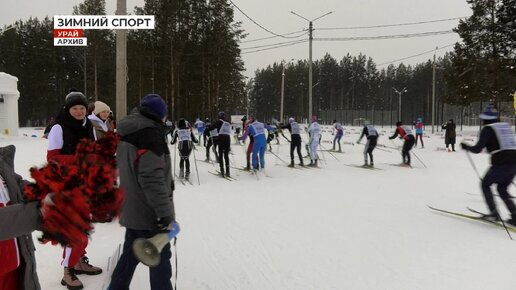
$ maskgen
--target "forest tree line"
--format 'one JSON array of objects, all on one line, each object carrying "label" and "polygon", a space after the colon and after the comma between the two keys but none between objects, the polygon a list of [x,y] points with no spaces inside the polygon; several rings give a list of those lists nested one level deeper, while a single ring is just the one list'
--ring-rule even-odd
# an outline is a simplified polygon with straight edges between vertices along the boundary
[{"label": "forest tree line", "polygon": [[[132,30],[128,32],[127,59],[128,110],[137,105],[143,95],[152,92],[162,95],[169,105],[169,118],[214,117],[220,109],[230,114],[244,114],[248,105],[250,113],[264,119],[279,118],[282,72],[285,68],[284,116],[308,117],[308,60],[298,60],[293,63],[276,62],[256,71],[254,77],[247,82],[243,75],[244,65],[241,57],[240,42],[246,35],[234,18],[234,9],[227,0],[183,0],[179,1],[145,0],[143,7],[134,7],[133,14],[155,15],[156,25],[155,30]],[[102,100],[115,109],[115,36],[112,30],[85,30],[88,47],[53,47],[53,20],[47,17],[43,19],[30,18],[13,23],[11,28],[0,34],[0,71],[19,77],[18,88],[20,92],[20,124],[24,125],[29,120],[40,120],[55,115],[69,90],[73,88],[83,91],[91,101]],[[492,102],[511,101],[516,87],[516,0],[467,0],[472,10],[472,15],[462,20],[455,29],[461,39],[450,52],[435,60],[436,96],[439,103],[465,106],[477,102]],[[326,55],[313,63],[313,112],[343,109],[370,110],[397,110],[399,96],[394,90],[407,89],[402,95],[403,119],[412,120],[414,114],[428,117],[431,109],[433,62],[430,55],[428,61],[413,65],[402,64],[381,66],[365,54],[337,56]],[[106,15],[105,0],[86,0],[70,11],[79,15]]]}]

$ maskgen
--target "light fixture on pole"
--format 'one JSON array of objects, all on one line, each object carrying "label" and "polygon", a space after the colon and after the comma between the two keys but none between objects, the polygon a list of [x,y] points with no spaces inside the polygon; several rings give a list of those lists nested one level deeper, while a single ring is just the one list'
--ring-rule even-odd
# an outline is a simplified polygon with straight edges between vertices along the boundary
[{"label": "light fixture on pole", "polygon": [[[285,73],[285,61],[282,61],[282,76],[281,91],[281,95],[280,112],[280,116],[279,121],[281,122],[285,121],[283,120],[284,116],[283,114],[284,110],[284,91]],[[288,64],[294,60],[295,59],[291,59],[287,64]]]},{"label": "light fixture on pole", "polygon": [[401,121],[402,117],[401,110],[402,106],[401,105],[401,97],[402,93],[408,92],[405,86],[402,90],[398,91],[396,88],[392,87],[393,90],[398,94],[399,100],[398,120],[399,121]]},{"label": "light fixture on pole", "polygon": [[308,86],[309,90],[309,96],[308,119],[309,121],[312,115],[312,52],[313,30],[313,22],[330,14],[334,12],[332,11],[328,12],[322,15],[311,20],[308,19],[292,11],[289,12],[309,22],[309,82]]}]

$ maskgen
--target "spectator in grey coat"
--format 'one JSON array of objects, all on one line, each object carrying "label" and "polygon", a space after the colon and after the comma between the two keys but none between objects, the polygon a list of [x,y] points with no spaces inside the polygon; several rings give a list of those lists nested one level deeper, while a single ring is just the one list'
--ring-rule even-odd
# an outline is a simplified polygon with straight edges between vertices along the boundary
[{"label": "spectator in grey coat", "polygon": [[[168,232],[170,224],[175,221],[173,198],[174,185],[171,170],[171,161],[166,136],[168,132],[165,122],[168,107],[160,95],[150,94],[143,98],[139,107],[133,110],[131,114],[119,122],[117,126],[117,131],[121,136],[116,155],[119,170],[120,186],[125,195],[121,213],[120,224],[126,228],[125,240],[122,254],[114,270],[109,288],[111,290],[129,289],[132,277],[139,262],[133,254],[132,245],[137,238],[149,238],[161,232]],[[149,269],[151,289],[172,290],[171,279],[172,275],[170,242],[166,244],[161,252],[161,260],[160,264]]]}]

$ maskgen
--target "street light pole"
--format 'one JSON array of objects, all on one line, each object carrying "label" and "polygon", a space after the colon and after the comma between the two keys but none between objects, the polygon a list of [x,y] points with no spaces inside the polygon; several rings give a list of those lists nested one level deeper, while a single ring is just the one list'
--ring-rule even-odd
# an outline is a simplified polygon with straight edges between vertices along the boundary
[{"label": "street light pole", "polygon": [[313,105],[312,98],[312,52],[313,30],[313,22],[330,14],[334,12],[332,11],[328,12],[318,17],[311,20],[308,19],[292,11],[289,12],[309,22],[309,85],[309,94],[308,92],[309,99],[308,122],[309,122],[312,115],[312,103]]},{"label": "street light pole", "polygon": [[[280,122],[283,122],[284,114],[284,92],[285,74],[285,61],[282,61],[282,76],[281,91],[281,95],[280,114]],[[294,60],[295,59],[291,59],[287,64]]]},{"label": "street light pole", "polygon": [[435,117],[435,88],[436,82],[435,84],[436,78],[436,52],[438,48],[437,46],[433,57],[433,65],[432,84],[432,133],[434,133]]},{"label": "street light pole", "polygon": [[393,90],[398,94],[399,100],[399,104],[398,117],[398,121],[401,121],[402,117],[401,110],[402,107],[401,102],[402,99],[401,98],[402,93],[407,92],[406,87],[405,87],[400,91],[399,92],[396,88],[392,87]]}]

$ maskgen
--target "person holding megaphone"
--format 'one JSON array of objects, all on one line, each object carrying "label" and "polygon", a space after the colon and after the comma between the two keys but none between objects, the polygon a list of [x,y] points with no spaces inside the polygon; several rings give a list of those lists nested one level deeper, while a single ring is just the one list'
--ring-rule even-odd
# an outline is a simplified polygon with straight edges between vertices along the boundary
[{"label": "person holding megaphone", "polygon": [[[108,289],[113,290],[129,289],[135,269],[140,262],[133,252],[133,242],[140,239],[149,239],[160,233],[166,233],[173,229],[175,222],[175,215],[173,199],[174,182],[172,178],[170,153],[167,142],[165,123],[167,112],[167,105],[160,95],[150,94],[142,98],[139,107],[135,108],[130,114],[118,123],[117,132],[122,136],[116,154],[120,180],[120,187],[125,193],[120,222],[126,229],[123,251],[111,277],[111,282]],[[168,238],[158,249],[159,256],[158,263],[149,269],[151,289],[172,290],[171,246]]]}]

